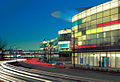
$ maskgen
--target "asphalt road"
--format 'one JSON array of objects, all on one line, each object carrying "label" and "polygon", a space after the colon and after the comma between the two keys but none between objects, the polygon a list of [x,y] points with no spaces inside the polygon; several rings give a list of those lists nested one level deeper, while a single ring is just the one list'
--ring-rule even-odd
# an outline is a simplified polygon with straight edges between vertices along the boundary
[{"label": "asphalt road", "polygon": [[56,75],[54,77],[54,74],[46,72],[47,71],[40,71],[39,70],[39,74],[38,71],[37,71],[33,69],[26,68],[18,66],[16,66],[5,63],[6,64],[2,64],[0,67],[0,79],[4,81],[8,81],[13,82],[13,81],[18,82],[76,82],[76,80],[67,79],[65,78],[61,78],[64,76],[59,77],[55,77]]},{"label": "asphalt road", "polygon": [[54,73],[63,74],[65,75],[77,77],[76,79],[79,79],[77,78],[81,79],[80,78],[84,80],[83,81],[87,80],[97,82],[120,82],[120,74],[119,73],[117,74],[108,73],[102,72],[97,72],[85,70],[77,70],[71,69],[57,68],[46,67],[42,66],[38,66],[29,64],[22,62],[20,62],[20,64],[26,67],[33,69],[39,70],[46,71]]}]

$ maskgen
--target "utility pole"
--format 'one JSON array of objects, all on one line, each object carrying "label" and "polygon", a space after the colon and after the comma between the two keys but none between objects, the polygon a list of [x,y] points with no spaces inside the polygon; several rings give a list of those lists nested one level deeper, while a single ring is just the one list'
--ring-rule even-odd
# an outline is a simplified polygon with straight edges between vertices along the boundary
[{"label": "utility pole", "polygon": [[73,54],[73,66],[75,69],[75,32],[76,31],[72,30],[73,34],[73,50],[72,48]]},{"label": "utility pole", "polygon": [[50,53],[49,62],[51,59],[51,39],[50,42]]}]

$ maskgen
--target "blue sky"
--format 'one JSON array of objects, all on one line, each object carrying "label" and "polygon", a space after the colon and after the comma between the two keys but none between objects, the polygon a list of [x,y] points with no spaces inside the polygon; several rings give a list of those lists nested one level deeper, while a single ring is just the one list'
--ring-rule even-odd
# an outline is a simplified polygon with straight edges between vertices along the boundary
[{"label": "blue sky", "polygon": [[70,26],[71,23],[51,16],[51,13],[58,10],[69,9],[84,7],[91,6],[99,5],[100,4],[108,1],[110,0],[0,0],[0,37],[8,43],[8,49],[10,45],[11,46],[17,45],[16,46],[17,48],[26,49],[26,50],[31,49],[39,49],[39,44],[44,38],[47,40],[55,38],[58,36],[58,31],[64,29],[65,27],[70,28],[71,24]]}]

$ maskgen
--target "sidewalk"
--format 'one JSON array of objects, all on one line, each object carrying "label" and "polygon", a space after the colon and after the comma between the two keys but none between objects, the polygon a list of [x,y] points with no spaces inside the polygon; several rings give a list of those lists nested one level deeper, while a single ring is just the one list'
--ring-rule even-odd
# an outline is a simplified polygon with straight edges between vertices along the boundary
[{"label": "sidewalk", "polygon": [[26,67],[28,67],[34,69],[46,71],[57,73],[65,74],[70,75],[82,77],[89,78],[97,79],[110,81],[111,82],[120,82],[120,74],[116,74],[118,75],[114,74],[110,73],[112,74],[102,72],[90,71],[86,70],[82,70],[78,69],[80,70],[72,69],[58,68],[47,67],[43,66],[39,66],[26,63],[22,62],[20,62],[20,64]]},{"label": "sidewalk", "polygon": [[[116,73],[120,73],[120,69],[118,68],[108,68],[95,66],[90,66],[80,65],[76,64],[75,67],[76,69],[89,70],[94,71],[103,72]],[[68,66],[73,67],[73,64],[65,64]]]}]

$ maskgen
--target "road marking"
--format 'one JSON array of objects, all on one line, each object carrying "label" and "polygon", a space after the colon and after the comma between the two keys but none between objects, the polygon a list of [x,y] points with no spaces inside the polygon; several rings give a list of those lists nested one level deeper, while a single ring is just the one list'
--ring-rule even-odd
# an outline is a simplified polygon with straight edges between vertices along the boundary
[{"label": "road marking", "polygon": [[[53,82],[48,80],[45,80],[45,79],[40,79],[40,78],[32,77],[32,76],[24,75],[24,74],[20,74],[20,73],[25,73],[26,72],[18,71],[18,70],[15,70],[8,67],[6,66],[2,63],[1,65],[2,65],[4,68],[2,68],[4,71],[10,72],[10,73],[16,74],[16,75],[24,76],[25,77],[31,78],[36,80],[45,81],[45,82]],[[7,69],[13,70],[13,71],[6,70]],[[17,72],[13,72],[13,71],[17,71]],[[30,73],[26,73],[26,74],[30,74]],[[4,68],[6,68],[5,70]],[[17,72],[19,72],[18,74]]]}]

